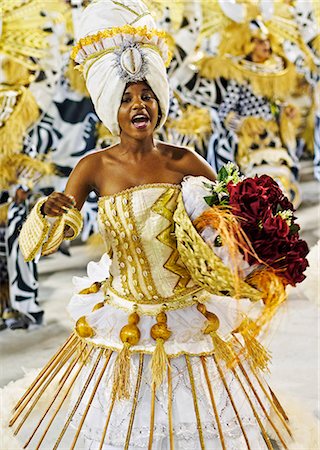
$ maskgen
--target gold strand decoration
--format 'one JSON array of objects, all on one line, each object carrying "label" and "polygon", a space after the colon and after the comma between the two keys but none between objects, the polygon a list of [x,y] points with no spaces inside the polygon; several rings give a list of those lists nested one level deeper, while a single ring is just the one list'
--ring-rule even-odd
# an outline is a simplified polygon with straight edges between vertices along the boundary
[{"label": "gold strand decoration", "polygon": [[[38,378],[38,387],[35,383],[33,388],[29,392],[29,394],[24,396],[24,400],[20,403],[9,423],[9,427],[13,426],[16,421],[19,417],[35,395],[40,389],[40,396],[42,393],[61,369],[65,363],[72,355],[77,347],[77,345],[72,345],[74,346],[70,346],[56,358],[46,372],[44,372],[42,376]],[[45,383],[45,387],[40,388]],[[39,395],[35,398],[40,399]],[[46,381],[49,377],[49,381]],[[29,411],[28,414],[29,415],[31,411]]]},{"label": "gold strand decoration", "polygon": [[254,321],[247,317],[246,317],[237,328],[233,330],[232,334],[239,333],[243,337],[245,345],[242,348],[240,353],[244,350],[246,353],[253,366],[263,371],[267,371],[269,362],[271,358],[270,354],[262,344],[257,340],[256,336],[259,334],[260,330]]},{"label": "gold strand decoration", "polygon": [[278,437],[284,449],[287,450],[288,448],[285,442],[276,426],[273,422],[254,387],[248,375],[241,362],[239,362],[239,367],[242,373],[250,388],[258,402],[265,416],[273,429]]},{"label": "gold strand decoration", "polygon": [[240,427],[244,438],[246,443],[247,449],[252,450],[251,449],[248,438],[241,420],[239,413],[237,409],[232,395],[227,383],[222,369],[217,359],[213,353],[212,357],[215,363],[220,377],[222,381],[227,393],[234,411]]},{"label": "gold strand decoration", "polygon": [[119,400],[122,399],[130,399],[130,347],[137,344],[139,342],[141,333],[137,325],[139,322],[140,318],[136,311],[128,316],[128,324],[123,327],[120,331],[120,338],[123,343],[123,347],[118,356],[115,362],[114,369],[114,373],[113,390]]},{"label": "gold strand decoration", "polygon": [[[70,392],[73,387],[75,382],[86,363],[86,359],[84,359],[80,364],[80,365],[77,370],[70,382],[68,387],[50,420],[47,425],[39,441],[35,450],[39,450],[40,447],[42,443],[54,420],[58,414],[62,407]],[[86,357],[88,359],[93,351],[94,347],[91,347]],[[86,345],[84,345],[83,349],[85,350]],[[79,357],[80,359],[80,354]]]},{"label": "gold strand decoration", "polygon": [[281,278],[281,272],[277,273],[269,267],[265,269],[259,270],[252,273],[247,279],[248,283],[254,286],[257,286],[261,293],[261,297],[264,303],[264,308],[260,316],[255,321],[256,324],[260,329],[270,322],[280,306],[284,303],[287,298],[286,287],[285,281]]},{"label": "gold strand decoration", "polygon": [[[100,363],[99,362],[103,356],[105,357],[105,361],[100,373],[94,386],[86,407],[84,412],[83,413],[75,436],[71,445],[70,450],[74,449],[78,438],[82,428],[84,422],[87,416],[89,410],[91,406],[93,400],[101,381],[109,362],[113,351],[109,350],[105,351],[105,349],[102,349],[99,354],[98,357],[98,364]],[[105,355],[103,354],[106,353]]]},{"label": "gold strand decoration", "polygon": [[[271,401],[273,401],[276,408],[279,412],[285,422],[289,422],[289,419],[286,413],[279,400],[268,384],[268,386],[271,396]],[[291,437],[292,435],[292,434],[290,430],[288,431],[290,435]],[[261,382],[258,376],[258,379],[262,385],[262,383]]]},{"label": "gold strand decoration", "polygon": [[276,396],[272,390],[268,384],[268,386],[270,393],[266,390],[261,381],[257,373],[253,371],[254,374],[261,388],[265,394],[268,399],[270,403],[273,407],[276,413],[280,419],[287,431],[291,438],[293,435],[288,425],[289,419],[284,409]]},{"label": "gold strand decoration", "polygon": [[201,450],[205,450],[205,445],[202,427],[197,398],[196,389],[193,373],[192,366],[190,361],[190,357],[187,355],[185,355],[185,358],[188,372],[189,376],[192,393],[194,408],[197,423],[197,427],[199,436],[199,440],[201,448]]},{"label": "gold strand decoration", "polygon": [[[38,393],[26,412],[21,421],[15,430],[13,435],[17,435],[20,430],[42,396],[43,394],[51,383],[67,362],[72,357],[74,353],[71,349],[61,360],[58,365]],[[22,412],[17,411],[16,416],[11,420],[14,422]],[[31,397],[23,408],[24,409],[27,405],[31,399]]]},{"label": "gold strand decoration", "polygon": [[[274,398],[274,394],[271,390],[269,386],[268,387],[270,391],[270,394],[264,386],[259,376],[257,368],[252,364],[252,361],[248,360],[251,364],[251,366],[252,372],[260,387],[264,394],[268,400],[271,406],[279,418],[283,425],[287,431],[290,437],[292,437],[292,433],[287,423],[289,420],[283,408],[276,397]],[[234,336],[240,346],[242,346],[241,342],[240,342],[236,336]]]},{"label": "gold strand decoration", "polygon": [[[26,442],[23,447],[23,448],[27,448],[43,421],[50,410],[52,406],[55,402],[59,394],[63,388],[65,383],[70,375],[75,366],[79,360],[80,359],[80,355],[74,357],[62,378],[59,382],[59,384],[58,388],[54,394],[52,399],[39,421],[31,435]],[[85,344],[84,343],[83,350],[85,346]]]},{"label": "gold strand decoration", "polygon": [[105,438],[110,420],[113,410],[114,405],[116,400],[116,396],[114,392],[113,391],[112,396],[111,403],[109,409],[106,419],[106,420],[102,434],[101,441],[100,440],[99,450],[102,450],[103,448]]},{"label": "gold strand decoration", "polygon": [[174,450],[174,445],[173,424],[172,403],[172,378],[170,362],[169,363],[167,367],[168,390],[168,418],[169,432],[169,436],[170,450]]},{"label": "gold strand decoration", "polygon": [[45,373],[48,369],[49,370],[53,362],[58,358],[60,354],[64,352],[68,346],[72,345],[76,340],[76,336],[72,333],[65,342],[52,357],[49,361],[44,367],[24,394],[17,403],[14,408],[14,412],[15,411],[19,408],[21,404],[34,388],[39,381]]},{"label": "gold strand decoration", "polygon": [[150,427],[149,425],[150,430],[149,435],[148,450],[152,450],[153,440],[154,431],[155,415],[155,406],[156,390],[156,386],[154,382],[153,381],[151,388],[151,403],[150,422]]},{"label": "gold strand decoration", "polygon": [[152,338],[156,341],[156,346],[152,356],[151,362],[152,382],[155,383],[156,389],[162,384],[164,376],[168,363],[168,357],[165,351],[164,346],[164,342],[168,340],[172,333],[167,326],[167,317],[165,312],[160,312],[156,317],[157,323],[151,327],[150,334]]},{"label": "gold strand decoration", "polygon": [[217,425],[221,444],[222,450],[226,450],[226,446],[223,432],[220,420],[219,415],[214,397],[210,380],[208,373],[206,362],[206,358],[203,356],[200,357],[205,376],[208,389],[213,410]]},{"label": "gold strand decoration", "polygon": [[235,353],[230,342],[227,342],[222,339],[217,332],[219,328],[219,318],[213,313],[207,311],[206,306],[198,302],[197,307],[198,311],[202,313],[206,318],[208,322],[203,330],[203,334],[209,334],[212,340],[214,347],[215,354],[217,359],[225,361],[228,367],[233,366],[237,358]]},{"label": "gold strand decoration", "polygon": [[76,412],[83,398],[92,379],[96,371],[102,355],[103,350],[100,350],[100,351],[95,361],[87,379],[74,406],[66,421],[66,422],[53,448],[53,450],[57,450],[62,439],[72,420],[72,419]]},{"label": "gold strand decoration", "polygon": [[142,352],[139,357],[139,366],[136,384],[133,401],[128,428],[126,437],[124,450],[129,450],[129,447],[132,430],[133,425],[137,406],[141,383],[143,367],[144,363],[144,355]]},{"label": "gold strand decoration", "polygon": [[269,450],[274,450],[266,431],[266,430],[255,408],[253,403],[242,382],[238,374],[235,369],[231,369],[241,388],[250,406],[256,420],[259,426],[264,439],[267,446]]}]

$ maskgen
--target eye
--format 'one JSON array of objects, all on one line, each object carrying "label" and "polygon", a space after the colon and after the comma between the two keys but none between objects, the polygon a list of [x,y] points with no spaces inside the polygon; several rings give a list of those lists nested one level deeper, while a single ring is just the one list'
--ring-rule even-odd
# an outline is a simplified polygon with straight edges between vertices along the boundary
[{"label": "eye", "polygon": [[123,97],[121,101],[123,103],[129,103],[131,100],[132,99],[128,96],[124,97]]},{"label": "eye", "polygon": [[153,99],[153,97],[149,94],[144,94],[142,97],[142,99],[147,101]]}]

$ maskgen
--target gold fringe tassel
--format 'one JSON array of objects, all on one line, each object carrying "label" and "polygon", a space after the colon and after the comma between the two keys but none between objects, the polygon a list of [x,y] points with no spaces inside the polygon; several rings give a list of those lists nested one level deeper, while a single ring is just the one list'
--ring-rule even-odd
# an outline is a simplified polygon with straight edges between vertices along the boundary
[{"label": "gold fringe tassel", "polygon": [[140,319],[139,315],[135,312],[130,314],[128,320],[128,324],[123,327],[120,332],[120,338],[124,345],[117,357],[114,368],[113,395],[120,400],[130,398],[130,346],[138,344],[140,337],[140,331],[137,325]]},{"label": "gold fringe tassel", "polygon": [[204,334],[209,334],[212,340],[215,351],[215,355],[218,360],[223,360],[228,367],[232,367],[235,363],[237,358],[231,343],[223,340],[219,335],[217,331],[220,325],[218,317],[213,313],[207,311],[205,305],[198,303],[197,308],[199,312],[200,312],[207,318],[208,322],[203,331]]},{"label": "gold fringe tassel", "polygon": [[245,350],[253,366],[261,370],[267,370],[269,361],[271,357],[269,352],[265,348],[256,338],[259,332],[259,328],[253,321],[248,318],[245,318],[238,328],[233,333],[240,333],[244,340],[245,344]]},{"label": "gold fringe tassel", "polygon": [[243,84],[249,81],[253,91],[257,95],[261,95],[269,98],[284,99],[295,89],[297,76],[294,66],[289,61],[284,69],[273,73],[265,73],[255,72],[244,67],[240,64],[228,57],[224,56],[218,56],[214,57],[210,56],[205,56],[196,63],[201,75],[210,79],[215,79],[221,77],[228,79],[232,79],[236,81],[240,84]]},{"label": "gold fringe tassel", "polygon": [[66,70],[65,75],[68,80],[69,80],[71,88],[76,92],[86,97],[89,97],[89,93],[87,89],[85,81],[82,73],[80,73],[78,69],[76,71],[74,63],[71,59]]},{"label": "gold fringe tassel", "polygon": [[268,267],[266,269],[257,271],[250,275],[247,281],[252,285],[257,287],[261,292],[261,296],[264,303],[264,308],[260,316],[255,321],[256,326],[260,329],[269,323],[281,305],[287,299],[287,294],[285,289],[286,283],[281,277],[281,273],[277,273]]},{"label": "gold fringe tassel", "polygon": [[0,158],[1,172],[0,189],[8,189],[11,185],[16,184],[18,179],[22,172],[27,172],[27,180],[26,184],[29,189],[33,188],[35,182],[42,176],[50,175],[55,173],[55,165],[38,157],[39,158],[33,158],[25,154],[9,154],[1,155]]},{"label": "gold fringe tassel", "polygon": [[130,395],[130,349],[129,351],[131,345],[127,342],[125,342],[122,349],[117,358],[115,363],[114,370],[114,380],[113,389],[118,399],[129,399]]},{"label": "gold fringe tassel", "polygon": [[[29,89],[22,86],[18,88],[13,87],[9,90],[17,90],[17,101],[11,114],[0,129],[0,154],[4,154],[17,153],[21,150],[23,142],[23,137],[28,127],[32,125],[39,117],[39,108],[33,95]],[[1,96],[5,98],[7,89],[2,89]]]},{"label": "gold fringe tassel", "polygon": [[155,384],[157,388],[162,384],[165,372],[168,362],[168,358],[164,348],[164,340],[160,338],[156,340],[156,347],[153,353],[151,361],[152,380]]},{"label": "gold fringe tassel", "polygon": [[168,364],[168,357],[165,351],[164,342],[169,339],[171,335],[171,331],[167,327],[167,317],[165,313],[161,311],[156,317],[157,323],[153,325],[150,331],[150,334],[153,339],[156,340],[156,347],[152,355],[151,364],[152,380],[156,387],[157,388],[162,384],[164,376],[166,372]]}]

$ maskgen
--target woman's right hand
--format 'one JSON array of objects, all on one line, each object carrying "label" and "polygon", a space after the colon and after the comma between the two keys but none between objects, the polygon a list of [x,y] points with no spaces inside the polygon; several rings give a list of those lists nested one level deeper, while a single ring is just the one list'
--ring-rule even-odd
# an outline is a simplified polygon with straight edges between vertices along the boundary
[{"label": "woman's right hand", "polygon": [[45,203],[43,204],[41,209],[43,214],[48,216],[55,217],[61,216],[65,213],[71,208],[76,206],[75,198],[71,195],[67,195],[63,193],[57,192],[52,192],[48,197]]}]

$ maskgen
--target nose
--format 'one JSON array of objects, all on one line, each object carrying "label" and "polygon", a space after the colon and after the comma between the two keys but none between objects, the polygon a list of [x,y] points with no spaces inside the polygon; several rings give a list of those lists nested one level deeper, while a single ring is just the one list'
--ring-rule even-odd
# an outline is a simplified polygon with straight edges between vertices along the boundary
[{"label": "nose", "polygon": [[140,98],[136,98],[133,103],[133,109],[143,109],[145,105],[144,104],[143,100]]}]

